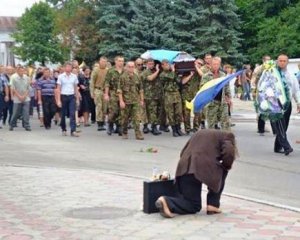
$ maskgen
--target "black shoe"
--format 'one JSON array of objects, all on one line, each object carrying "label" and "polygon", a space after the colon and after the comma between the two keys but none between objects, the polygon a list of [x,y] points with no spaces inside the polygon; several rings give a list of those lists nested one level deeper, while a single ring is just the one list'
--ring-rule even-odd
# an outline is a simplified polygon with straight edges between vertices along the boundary
[{"label": "black shoe", "polygon": [[149,127],[148,129],[148,124],[144,124],[143,131],[144,134],[148,134],[150,131]]},{"label": "black shoe", "polygon": [[282,154],[286,152],[282,149],[274,149],[275,154],[276,153],[279,153]]},{"label": "black shoe", "polygon": [[108,135],[112,135],[113,129],[113,123],[109,123],[108,130],[107,128],[107,133]]},{"label": "black shoe", "polygon": [[24,129],[27,131],[31,131],[31,129],[32,128],[28,127]]},{"label": "black shoe", "polygon": [[152,134],[156,136],[161,134],[161,132],[157,129],[157,125],[153,124],[152,127],[152,131],[151,129]]},{"label": "black shoe", "polygon": [[293,152],[293,148],[290,148],[286,150],[285,149],[284,154],[287,156],[291,153]]},{"label": "black shoe", "polygon": [[215,128],[216,130],[220,130],[221,128],[216,124],[215,123]]},{"label": "black shoe", "polygon": [[177,131],[176,126],[172,126],[173,137],[178,137],[179,136]]},{"label": "black shoe", "polygon": [[104,126],[104,122],[97,122],[98,126],[97,130],[100,131],[105,131],[106,129]]},{"label": "black shoe", "polygon": [[13,127],[11,125],[9,128],[9,131],[13,131]]},{"label": "black shoe", "polygon": [[166,132],[170,132],[169,127],[168,125],[160,125],[159,130],[162,131]]},{"label": "black shoe", "polygon": [[167,126],[166,124],[164,132],[165,131],[166,132],[170,132],[168,124]]},{"label": "black shoe", "polygon": [[122,136],[123,132],[122,134],[122,127],[121,129],[120,125],[117,125],[116,129],[115,129],[114,133],[119,134],[117,135]]},{"label": "black shoe", "polygon": [[183,136],[184,135],[182,131],[181,130],[180,124],[177,124],[176,126],[176,130],[179,136]]},{"label": "black shoe", "polygon": [[[193,128],[191,131],[193,133],[195,133],[199,130],[197,128]],[[202,129],[202,128],[201,127],[201,129]]]}]

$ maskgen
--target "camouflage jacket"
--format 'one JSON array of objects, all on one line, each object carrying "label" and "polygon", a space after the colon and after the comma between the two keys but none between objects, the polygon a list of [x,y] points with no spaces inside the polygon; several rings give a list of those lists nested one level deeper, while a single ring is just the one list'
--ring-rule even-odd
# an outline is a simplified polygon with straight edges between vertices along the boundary
[{"label": "camouflage jacket", "polygon": [[109,69],[106,75],[105,80],[105,88],[109,88],[110,91],[118,92],[117,91],[120,77],[122,73],[121,74],[117,71],[115,67],[111,67],[113,68]]},{"label": "camouflage jacket", "polygon": [[153,73],[151,70],[147,69],[145,70],[144,70],[142,74],[142,78],[144,90],[144,97],[149,100],[152,99],[158,99],[161,97],[162,91],[160,82],[158,77],[152,81],[150,81],[146,78],[149,76],[153,74]]},{"label": "camouflage jacket", "polygon": [[164,71],[160,74],[159,78],[161,83],[163,87],[164,93],[171,92],[179,92],[179,83],[180,81],[178,77],[175,72],[169,71]]},{"label": "camouflage jacket", "polygon": [[91,76],[90,89],[91,93],[93,93],[95,88],[99,89],[104,90],[105,78],[108,70],[106,67],[105,69],[95,68],[92,72]]},{"label": "camouflage jacket", "polygon": [[197,74],[195,73],[187,83],[182,85],[182,96],[183,100],[187,100],[190,101],[194,98],[200,87],[201,77]]},{"label": "camouflage jacket", "polygon": [[205,65],[200,68],[203,73],[203,75],[208,74],[206,73],[210,72],[210,68],[206,65]]},{"label": "camouflage jacket", "polygon": [[118,93],[121,93],[123,97],[124,102],[127,104],[131,104],[138,103],[140,100],[140,93],[143,92],[143,87],[142,82],[138,75],[135,72],[134,75],[132,77],[126,72],[125,72],[120,76],[120,80],[118,86]]}]

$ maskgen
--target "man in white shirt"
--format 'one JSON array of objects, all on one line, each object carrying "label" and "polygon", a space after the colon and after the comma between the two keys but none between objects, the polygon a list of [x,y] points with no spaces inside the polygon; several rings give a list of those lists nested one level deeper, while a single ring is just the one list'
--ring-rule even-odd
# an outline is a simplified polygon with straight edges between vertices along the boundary
[{"label": "man in white shirt", "polygon": [[57,105],[62,108],[61,113],[61,127],[63,136],[67,136],[66,120],[66,116],[69,111],[70,122],[71,134],[71,136],[75,137],[79,137],[79,136],[76,132],[76,122],[75,118],[76,104],[78,105],[79,103],[78,80],[77,76],[71,72],[72,70],[72,63],[67,62],[65,65],[65,72],[64,72],[58,76],[57,84],[58,100]]},{"label": "man in white shirt", "polygon": [[274,145],[274,152],[280,153],[284,153],[285,155],[289,155],[293,150],[288,141],[286,133],[289,125],[290,116],[292,111],[292,106],[291,102],[293,97],[297,104],[297,111],[300,112],[300,93],[299,84],[295,76],[289,73],[287,69],[288,61],[288,56],[284,54],[280,54],[277,59],[277,66],[280,73],[284,85],[286,85],[287,92],[286,92],[288,100],[288,104],[284,108],[285,112],[283,118],[280,119],[272,123],[276,130],[276,137]]},{"label": "man in white shirt", "polygon": [[26,131],[31,131],[29,120],[30,99],[29,95],[30,85],[30,81],[29,77],[25,75],[25,70],[23,66],[18,66],[16,70],[16,73],[12,75],[10,79],[11,85],[11,92],[13,103],[13,112],[9,130],[12,131],[15,126],[16,126],[18,117],[22,114],[23,126]]}]

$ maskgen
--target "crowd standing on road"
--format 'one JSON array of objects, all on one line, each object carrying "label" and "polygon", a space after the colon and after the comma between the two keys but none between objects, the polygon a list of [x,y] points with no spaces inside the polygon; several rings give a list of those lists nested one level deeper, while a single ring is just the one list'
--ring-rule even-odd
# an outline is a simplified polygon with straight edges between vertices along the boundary
[{"label": "crowd standing on road", "polygon": [[[177,72],[173,64],[166,60],[158,62],[153,59],[144,60],[139,58],[134,61],[125,62],[124,56],[116,56],[112,65],[104,55],[94,65],[92,70],[88,67],[79,67],[78,61],[68,62],[56,69],[42,68],[35,69],[31,67],[27,69],[20,65],[15,68],[11,66],[0,66],[0,129],[4,125],[9,124],[9,130],[15,130],[20,119],[26,131],[31,131],[29,115],[33,115],[33,107],[37,108],[38,116],[42,125],[47,130],[51,129],[53,124],[60,124],[63,136],[68,136],[66,118],[70,120],[70,136],[79,137],[81,123],[85,128],[96,122],[98,131],[106,131],[108,135],[117,134],[126,139],[128,138],[128,128],[134,128],[136,140],[144,140],[143,134],[151,134],[158,136],[171,130],[174,137],[191,134],[205,128],[230,131],[233,125],[230,119],[232,107],[232,98],[237,97],[244,101],[251,101],[255,99],[255,91],[258,80],[263,70],[263,65],[257,66],[252,73],[251,65],[245,65],[243,74],[226,85],[208,105],[199,113],[192,113],[185,105],[185,101],[191,101],[199,89],[206,83],[214,79],[234,73],[233,67],[227,64],[223,65],[221,57],[206,54],[203,59],[195,59],[195,70],[182,73]],[[293,151],[287,140],[286,134],[291,110],[290,104],[285,112],[284,120],[272,123],[273,132],[276,136],[274,151],[287,154]],[[289,90],[288,96],[295,98],[299,112],[300,110],[300,98],[299,83],[296,78],[287,72],[286,68],[289,58],[285,55],[279,55],[278,60],[278,67]],[[263,135],[265,131],[265,120],[258,115],[258,134]],[[263,56],[263,62],[269,61],[270,56]]]}]

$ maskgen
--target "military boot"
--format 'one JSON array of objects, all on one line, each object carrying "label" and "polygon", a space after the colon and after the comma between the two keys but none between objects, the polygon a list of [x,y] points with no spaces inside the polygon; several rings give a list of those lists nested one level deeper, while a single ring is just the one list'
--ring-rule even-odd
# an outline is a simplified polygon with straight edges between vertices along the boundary
[{"label": "military boot", "polygon": [[100,131],[105,131],[106,130],[105,125],[106,124],[102,121],[101,123],[100,121]]},{"label": "military boot", "polygon": [[115,133],[119,135],[120,136],[122,136],[122,129],[120,125],[118,124],[117,123],[116,128],[114,132]]},{"label": "military boot", "polygon": [[173,137],[178,137],[179,136],[177,131],[176,126],[172,126]]},{"label": "military boot", "polygon": [[152,134],[156,136],[161,134],[161,132],[157,129],[157,125],[156,124],[152,124],[152,129],[151,130]]},{"label": "military boot", "polygon": [[181,132],[181,128],[180,124],[177,124],[176,126],[176,130],[178,134],[178,136],[183,136],[184,135],[182,131]]},{"label": "military boot", "polygon": [[136,139],[139,140],[144,140],[144,138],[141,132],[139,130],[135,132]]},{"label": "military boot", "polygon": [[148,124],[144,124],[143,131],[144,134],[148,134],[150,131],[149,127],[148,129]]},{"label": "military boot", "polygon": [[106,130],[104,126],[104,122],[97,122],[98,128],[97,129],[98,131],[102,131]]},{"label": "military boot", "polygon": [[119,136],[122,136],[123,130],[121,126],[119,125],[117,125],[118,132],[117,130],[117,132]]},{"label": "military boot", "polygon": [[168,125],[160,125],[159,130],[162,131],[166,132],[170,132],[169,127]]},{"label": "military boot", "polygon": [[107,132],[108,135],[112,135],[113,129],[113,123],[109,123],[108,127]]},{"label": "military boot", "polygon": [[97,128],[98,126],[97,130],[100,131],[101,131],[101,122],[97,122]]}]

